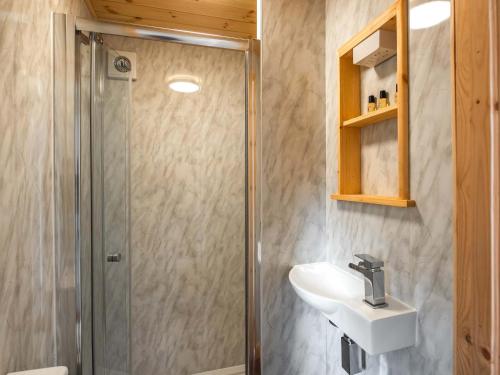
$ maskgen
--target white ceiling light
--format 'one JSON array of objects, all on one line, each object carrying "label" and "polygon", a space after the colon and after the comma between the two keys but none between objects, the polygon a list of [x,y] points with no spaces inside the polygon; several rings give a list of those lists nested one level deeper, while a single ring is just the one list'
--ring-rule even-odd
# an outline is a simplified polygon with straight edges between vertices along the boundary
[{"label": "white ceiling light", "polygon": [[450,17],[451,10],[451,6],[449,1],[431,1],[411,8],[410,13],[410,28],[415,30],[420,29],[428,28],[438,24],[446,20]]},{"label": "white ceiling light", "polygon": [[183,93],[194,93],[200,90],[200,84],[199,80],[195,77],[191,76],[174,76],[168,79],[168,84],[170,89],[176,92]]}]

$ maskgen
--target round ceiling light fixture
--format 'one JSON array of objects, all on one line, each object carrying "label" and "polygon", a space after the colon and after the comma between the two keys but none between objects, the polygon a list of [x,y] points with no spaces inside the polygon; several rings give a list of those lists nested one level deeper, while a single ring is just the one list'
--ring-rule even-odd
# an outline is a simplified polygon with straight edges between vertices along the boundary
[{"label": "round ceiling light fixture", "polygon": [[450,1],[430,1],[411,8],[410,13],[410,29],[416,30],[421,29],[429,28],[438,24],[446,20],[450,17],[451,11],[451,6]]},{"label": "round ceiling light fixture", "polygon": [[200,85],[200,81],[197,77],[185,75],[177,75],[169,78],[168,81],[168,85],[170,89],[176,92],[183,93],[194,93],[199,91],[201,87]]}]

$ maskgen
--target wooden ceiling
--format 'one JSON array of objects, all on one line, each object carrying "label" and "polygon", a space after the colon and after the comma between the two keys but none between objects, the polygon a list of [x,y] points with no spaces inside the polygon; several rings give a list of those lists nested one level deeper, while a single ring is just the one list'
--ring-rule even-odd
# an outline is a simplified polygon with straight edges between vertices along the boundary
[{"label": "wooden ceiling", "polygon": [[192,31],[241,38],[254,38],[256,34],[256,0],[87,0],[91,11],[96,18],[101,20]]}]

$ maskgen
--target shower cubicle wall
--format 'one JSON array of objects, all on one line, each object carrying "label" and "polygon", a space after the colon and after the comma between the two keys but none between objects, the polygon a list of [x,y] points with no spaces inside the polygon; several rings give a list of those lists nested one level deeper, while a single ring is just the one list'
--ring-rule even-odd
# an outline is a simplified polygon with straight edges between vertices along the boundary
[{"label": "shower cubicle wall", "polygon": [[[245,309],[256,289],[250,278],[256,276],[256,256],[247,246],[255,244],[258,218],[248,204],[256,204],[256,127],[252,117],[258,113],[257,101],[248,95],[251,61],[256,62],[244,48],[221,48],[91,32],[77,32],[75,41],[74,134],[56,122],[56,160],[60,190],[56,195],[56,207],[62,217],[75,219],[74,234],[68,219],[56,225],[61,238],[59,250],[74,236],[76,250],[60,271],[69,274],[73,260],[76,272],[76,338],[77,346],[76,371],[83,374],[193,374],[228,368],[235,374],[244,372],[251,356],[259,356],[246,333],[250,321],[252,343],[258,343],[258,323],[255,319],[256,306],[249,314]],[[192,94],[177,92],[168,87],[170,80],[179,76],[191,76],[201,88]],[[114,60],[125,55],[131,63],[131,72],[117,72]],[[69,159],[72,152],[75,156],[76,190],[70,189]],[[60,324],[60,336],[71,334],[72,319],[65,318],[64,324]],[[66,19],[66,33],[76,26]],[[55,122],[66,120],[62,113],[56,113]],[[254,72],[251,88],[256,89],[256,76]],[[75,211],[65,203],[73,199]],[[71,300],[67,298],[65,309],[71,309]],[[70,78],[65,85],[71,92]]]}]

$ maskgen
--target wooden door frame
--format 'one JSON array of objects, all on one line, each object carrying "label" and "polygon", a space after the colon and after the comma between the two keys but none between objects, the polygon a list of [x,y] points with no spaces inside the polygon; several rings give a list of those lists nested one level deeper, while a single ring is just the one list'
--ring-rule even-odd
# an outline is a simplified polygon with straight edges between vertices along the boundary
[{"label": "wooden door frame", "polygon": [[500,374],[500,252],[499,248],[500,238],[500,176],[499,83],[499,19],[499,0],[453,0],[452,25],[452,64],[453,140],[455,201],[454,228],[455,249],[454,256],[454,374],[461,375]]}]

